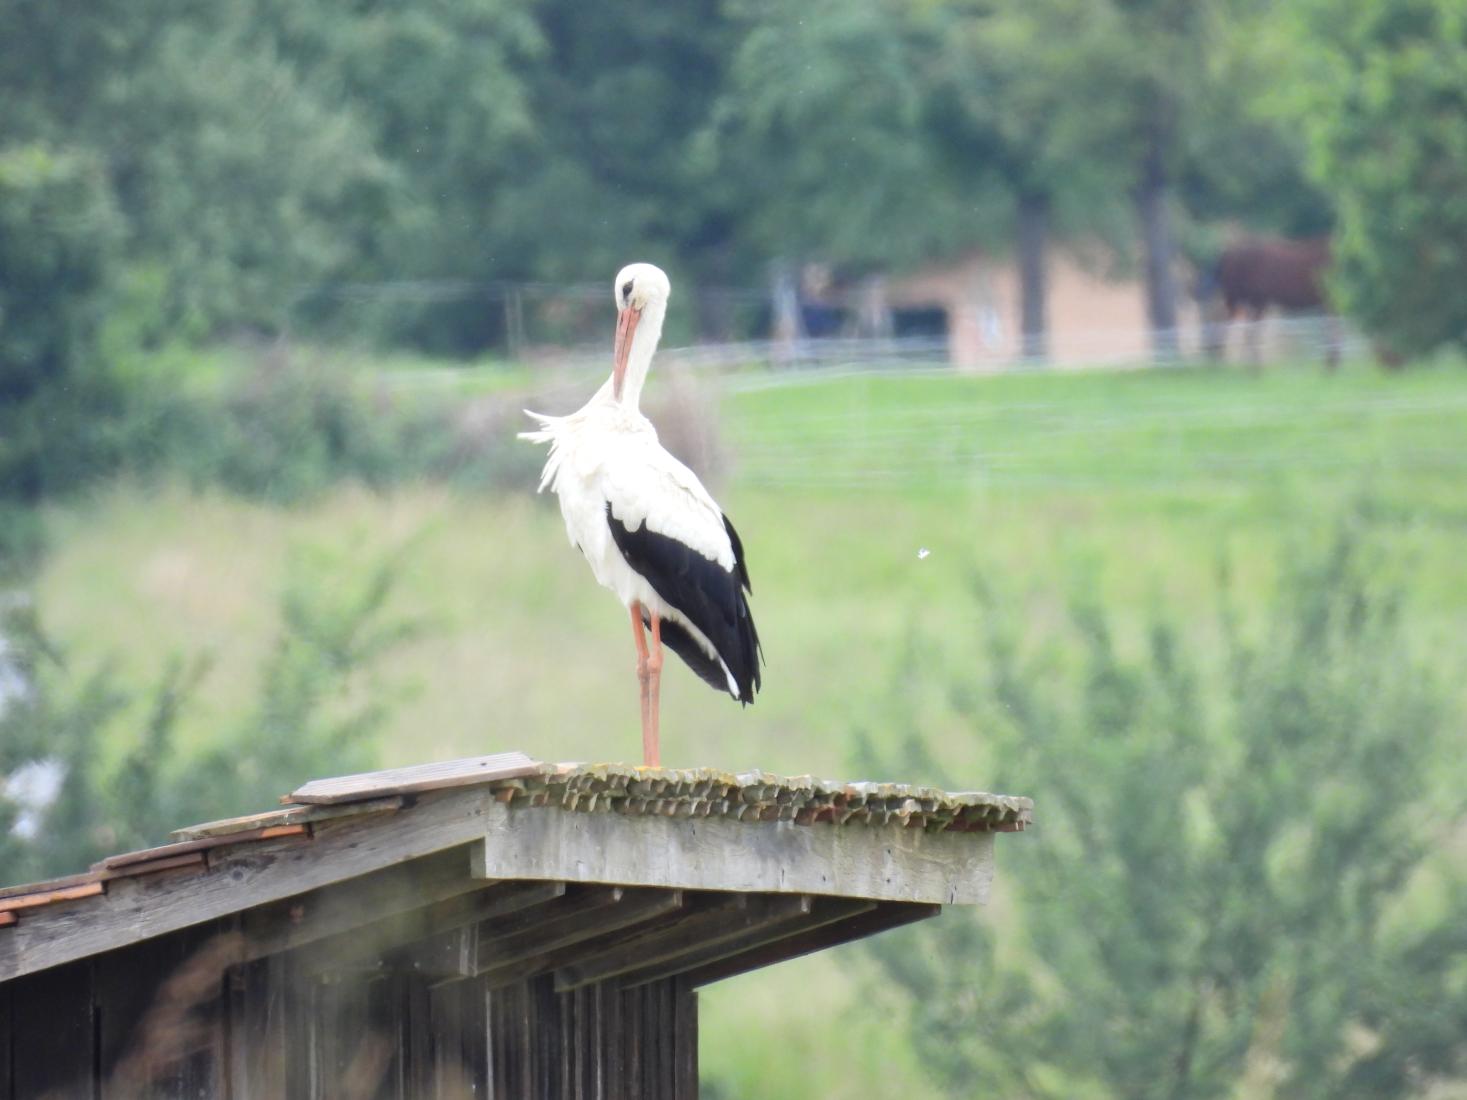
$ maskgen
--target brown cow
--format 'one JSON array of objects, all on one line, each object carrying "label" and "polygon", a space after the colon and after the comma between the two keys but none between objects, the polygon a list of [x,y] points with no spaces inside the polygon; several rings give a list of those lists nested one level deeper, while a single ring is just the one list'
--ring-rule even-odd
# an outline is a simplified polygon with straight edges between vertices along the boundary
[{"label": "brown cow", "polygon": [[[1260,236],[1241,239],[1224,248],[1201,289],[1204,308],[1214,293],[1220,298],[1225,322],[1232,322],[1243,316],[1248,320],[1247,340],[1250,361],[1256,366],[1259,361],[1258,333],[1260,320],[1272,305],[1285,312],[1326,312],[1326,357],[1331,369],[1338,363],[1337,323],[1328,306],[1323,276],[1331,260],[1330,242],[1327,237],[1300,240]],[[1225,351],[1226,329],[1214,319],[1210,324],[1209,351],[1220,358]]]}]

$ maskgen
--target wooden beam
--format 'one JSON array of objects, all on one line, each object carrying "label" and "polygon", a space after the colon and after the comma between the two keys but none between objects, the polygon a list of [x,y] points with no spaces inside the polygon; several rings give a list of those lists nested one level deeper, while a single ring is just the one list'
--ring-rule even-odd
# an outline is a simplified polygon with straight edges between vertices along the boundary
[{"label": "wooden beam", "polygon": [[508,807],[495,804],[484,815],[487,843],[476,873],[489,878],[577,881],[668,888],[725,890],[758,893],[820,894],[935,903],[980,903],[986,900],[993,873],[993,834],[937,832],[890,826],[745,822],[718,817],[690,818],[570,811],[555,807]]},{"label": "wooden beam", "polygon": [[329,938],[314,945],[299,962],[302,972],[311,975],[357,967],[410,944],[472,928],[483,921],[527,910],[537,910],[564,894],[565,884],[530,882],[491,884],[475,881],[476,890],[433,904],[405,911]]},{"label": "wooden beam", "polygon": [[814,905],[810,896],[746,896],[740,895],[662,933],[648,936],[600,955],[579,961],[555,971],[556,992],[564,992],[640,970],[698,949],[738,939],[754,928],[809,915]]},{"label": "wooden beam", "polygon": [[[712,908],[730,903],[730,895],[690,892],[660,892],[668,898],[680,898],[680,904],[659,915],[617,928],[601,928],[596,935],[543,953],[523,963],[495,969],[492,979],[496,985],[513,983],[543,973],[553,972],[583,959],[599,956],[652,936],[663,934],[674,926],[695,918]],[[744,904],[739,896],[736,904]]]},{"label": "wooden beam", "polygon": [[401,965],[427,979],[431,988],[458,979],[473,977],[476,972],[478,940],[478,929],[473,926],[464,926],[437,933],[395,954]]},{"label": "wooden beam", "polygon": [[485,814],[499,807],[487,790],[475,788],[421,796],[417,806],[399,813],[328,821],[314,825],[315,839],[307,844],[287,838],[213,850],[208,873],[188,876],[156,875],[117,879],[107,884],[107,894],[76,904],[40,907],[0,937],[0,982],[309,891],[439,851],[483,840]]},{"label": "wooden beam", "polygon": [[282,952],[346,933],[360,936],[365,928],[439,902],[485,888],[483,880],[471,877],[468,845],[410,862],[394,865],[279,902],[245,911],[241,916],[241,929],[245,937],[245,955],[240,961],[247,961]]},{"label": "wooden beam", "polygon": [[696,987],[821,950],[871,936],[881,932],[935,916],[941,912],[941,906],[926,904],[884,903],[875,909],[832,924],[775,941],[757,949],[716,961],[689,971],[684,978],[691,986]]},{"label": "wooden beam", "polygon": [[[549,933],[570,923],[598,919],[602,911],[616,904],[624,893],[618,888],[577,888],[575,893],[565,895],[562,885],[560,891],[532,906],[482,921],[470,928],[458,927],[414,939],[407,946],[395,952],[395,962],[415,971],[448,979],[477,975],[484,951],[497,941],[514,948],[544,931]],[[402,947],[402,939],[395,946]]]},{"label": "wooden beam", "polygon": [[621,975],[618,979],[620,985],[629,988],[677,975],[770,945],[799,934],[808,934],[832,924],[876,909],[877,903],[866,899],[816,898],[809,913],[795,913],[757,925],[734,937],[715,942],[692,945],[687,950]]},{"label": "wooden beam", "polygon": [[478,947],[476,976],[484,979],[487,987],[495,987],[519,981],[551,969],[547,956],[555,952],[563,952],[589,940],[602,938],[613,933],[632,933],[683,907],[682,891],[641,890],[617,888],[615,902],[604,910],[585,915],[573,914],[551,919],[543,925],[509,937],[485,938],[482,929]]}]

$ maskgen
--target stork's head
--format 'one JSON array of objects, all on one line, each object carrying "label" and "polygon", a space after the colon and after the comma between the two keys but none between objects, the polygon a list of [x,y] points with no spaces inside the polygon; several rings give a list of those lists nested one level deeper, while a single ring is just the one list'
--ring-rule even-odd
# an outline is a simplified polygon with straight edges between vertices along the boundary
[{"label": "stork's head", "polygon": [[665,273],[656,266],[645,263],[633,263],[623,268],[616,276],[613,291],[618,310],[618,321],[614,348],[613,395],[620,401],[635,331],[643,316],[650,310],[655,314],[659,331],[662,314],[670,293],[670,283]]}]

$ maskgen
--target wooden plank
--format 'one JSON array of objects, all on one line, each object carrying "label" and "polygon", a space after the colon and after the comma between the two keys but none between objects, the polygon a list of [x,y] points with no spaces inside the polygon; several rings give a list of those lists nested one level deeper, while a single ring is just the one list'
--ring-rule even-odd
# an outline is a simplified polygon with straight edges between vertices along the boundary
[{"label": "wooden plank", "polygon": [[265,812],[197,824],[173,830],[170,835],[181,841],[231,835],[274,826],[301,824],[363,814],[392,812],[403,807],[405,800],[400,796],[389,796],[364,801],[331,805],[296,804]]},{"label": "wooden plank", "polygon": [[43,893],[56,889],[98,881],[99,877],[96,873],[90,871],[58,877],[33,883],[14,884],[0,888],[0,899],[23,895]]},{"label": "wooden plank", "polygon": [[0,1100],[15,1100],[12,1085],[12,1070],[11,1065],[14,1024],[12,1010],[13,984],[0,985]]},{"label": "wooden plank", "polygon": [[99,872],[100,877],[105,881],[123,877],[151,874],[167,871],[189,869],[205,870],[207,866],[206,854],[201,851],[183,853],[158,859],[129,864],[118,869]]},{"label": "wooden plank", "polygon": [[761,948],[717,961],[690,971],[685,976],[686,981],[694,988],[753,970],[874,935],[884,931],[936,916],[942,910],[940,905],[885,903],[870,911],[840,922],[771,943]]},{"label": "wooden plank", "polygon": [[39,908],[61,901],[77,900],[102,894],[105,888],[102,882],[96,880],[48,890],[38,893],[26,894],[0,899],[0,912],[16,912]]},{"label": "wooden plank", "polygon": [[681,910],[684,900],[681,891],[619,890],[613,906],[585,914],[570,914],[550,919],[543,925],[525,931],[517,936],[479,942],[475,975],[492,985],[520,981],[551,970],[550,957],[569,951],[588,940],[601,940],[614,933],[632,935],[663,917]]},{"label": "wooden plank", "polygon": [[96,1096],[97,1074],[92,993],[91,969],[88,963],[76,963],[52,974],[30,977],[15,983],[12,991],[11,1082],[16,1100],[50,1100],[54,1098],[83,1098]]},{"label": "wooden plank", "polygon": [[564,810],[558,807],[507,807],[495,805],[484,815],[488,842],[478,874],[488,878],[547,879],[673,888],[726,890],[756,893],[803,893],[938,903],[982,903],[987,897],[993,874],[993,835],[860,825],[798,825],[792,822],[744,822],[723,818],[675,818]]},{"label": "wooden plank", "polygon": [[555,973],[556,990],[565,992],[593,982],[607,980],[682,956],[687,952],[736,939],[754,928],[807,915],[813,910],[811,897],[802,896],[739,896],[677,925],[670,930],[562,968]]},{"label": "wooden plank", "polygon": [[433,1055],[435,1022],[431,1010],[432,999],[428,984],[420,974],[402,973],[400,995],[403,1015],[399,1056],[405,1063],[398,1076],[398,1095],[404,1098],[429,1098],[434,1093],[435,1064]]},{"label": "wooden plank", "polygon": [[623,1100],[642,1100],[644,1093],[643,1084],[644,1078],[643,1033],[641,1023],[641,1002],[646,990],[639,989],[634,991],[618,991],[618,999],[621,1005],[623,1048],[626,1052],[626,1074]]},{"label": "wooden plank", "polygon": [[289,956],[274,956],[241,966],[231,971],[228,980],[228,1076],[231,1100],[254,1097],[281,1097],[287,1095],[287,1019],[289,995]]},{"label": "wooden plank", "polygon": [[15,913],[11,911],[0,911],[0,927],[4,927],[14,925],[18,919]]},{"label": "wooden plank", "polygon": [[827,898],[814,900],[809,912],[794,913],[765,922],[731,938],[697,944],[678,954],[667,957],[633,971],[622,973],[618,979],[622,985],[630,987],[664,979],[756,949],[800,933],[806,933],[875,909],[877,903],[864,899]]},{"label": "wooden plank", "polygon": [[131,865],[164,859],[183,854],[205,851],[223,846],[260,840],[307,835],[307,826],[299,824],[291,825],[276,825],[223,836],[213,836],[110,856],[93,865],[92,871],[117,870]]},{"label": "wooden plank", "polygon": [[693,987],[681,977],[674,982],[674,1026],[675,1100],[697,1100],[699,1085],[698,1041],[698,1006],[697,995]]},{"label": "wooden plank", "polygon": [[316,840],[304,845],[285,839],[223,849],[213,859],[208,874],[183,878],[168,875],[120,879],[110,884],[106,896],[85,906],[43,907],[0,937],[0,981],[227,915],[249,906],[268,903],[482,838],[485,814],[498,807],[489,791],[467,790],[420,798],[418,805],[401,813],[327,822],[316,826]]},{"label": "wooden plank", "polygon": [[478,890],[387,918],[320,941],[302,953],[301,965],[304,972],[313,976],[374,961],[380,956],[434,936],[475,925],[483,921],[543,905],[564,894],[565,884],[535,882],[492,884],[477,882]]},{"label": "wooden plank", "polygon": [[285,797],[283,801],[296,803],[333,804],[383,796],[485,783],[490,781],[544,773],[550,769],[519,751],[460,759],[332,778],[312,780]]},{"label": "wooden plank", "polygon": [[209,928],[198,928],[110,953],[91,962],[96,1043],[103,1100],[120,1100],[153,1095],[210,1097],[218,1095],[223,1065],[223,975],[238,948],[229,934],[219,935]]},{"label": "wooden plank", "polygon": [[488,1074],[486,1000],[482,991],[469,982],[434,987],[429,995],[433,1044],[433,1091],[423,1093],[432,1100],[464,1100],[469,1097],[491,1096]]}]

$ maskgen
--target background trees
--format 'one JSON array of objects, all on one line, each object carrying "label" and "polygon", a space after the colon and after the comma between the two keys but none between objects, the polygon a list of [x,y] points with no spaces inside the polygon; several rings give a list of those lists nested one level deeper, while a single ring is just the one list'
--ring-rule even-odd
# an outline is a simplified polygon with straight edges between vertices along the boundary
[{"label": "background trees", "polygon": [[[713,0],[656,12],[621,0],[587,13],[550,0],[528,8],[497,0],[404,9],[353,3],[36,4],[0,3],[0,86],[8,103],[0,144],[43,143],[96,164],[125,245],[112,277],[139,333],[193,340],[322,320],[320,301],[302,316],[302,294],[326,281],[583,279],[636,251],[706,282],[758,282],[770,261],[805,256],[856,269],[900,266],[972,244],[1016,251],[1024,276],[1023,326],[1030,351],[1043,349],[1043,252],[1049,239],[1101,239],[1145,274],[1158,351],[1170,355],[1177,318],[1177,254],[1205,263],[1223,222],[1311,234],[1328,228],[1338,206],[1340,299],[1360,321],[1405,353],[1460,339],[1462,324],[1441,287],[1452,278],[1460,190],[1461,15],[1448,0],[1350,3],[1146,0],[869,0],[794,13],[758,0]],[[468,294],[396,321],[386,336],[440,352],[470,352],[500,338],[501,315]]]},{"label": "background trees", "polygon": [[1079,645],[1033,644],[1028,620],[1003,603],[985,602],[989,678],[955,683],[952,693],[974,733],[988,744],[1008,786],[1033,792],[1041,807],[1040,842],[1005,870],[1022,922],[945,920],[913,935],[921,944],[873,944],[888,974],[910,996],[912,1041],[952,1089],[1029,1097],[1404,1096],[1467,1069],[1467,1039],[1435,1022],[1467,1010],[1455,965],[1467,944],[1429,914],[1461,908],[1467,887],[1445,842],[1467,806],[1456,769],[1440,770],[1452,726],[1450,695],[1403,631],[1401,585],[1356,517],[1287,570],[1261,623],[1242,622],[1229,596],[1211,626],[1221,649],[1209,659],[1191,624],[1157,611],[1133,638],[1087,594],[1075,597],[1068,623]]},{"label": "background trees", "polygon": [[1305,139],[1308,173],[1329,196],[1337,215],[1333,284],[1342,306],[1396,356],[1415,356],[1445,347],[1467,347],[1467,305],[1461,295],[1442,292],[1467,277],[1467,92],[1467,12],[1449,0],[1416,0],[1388,5],[1355,0],[1340,6],[1305,0],[1291,6],[1275,29],[1274,56],[1289,58],[1270,106]]}]

